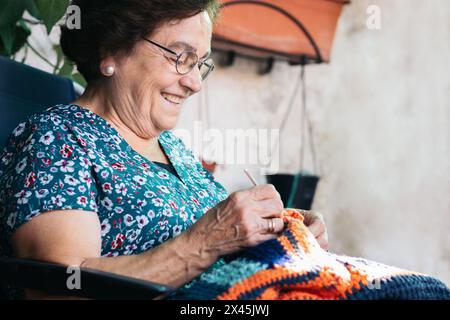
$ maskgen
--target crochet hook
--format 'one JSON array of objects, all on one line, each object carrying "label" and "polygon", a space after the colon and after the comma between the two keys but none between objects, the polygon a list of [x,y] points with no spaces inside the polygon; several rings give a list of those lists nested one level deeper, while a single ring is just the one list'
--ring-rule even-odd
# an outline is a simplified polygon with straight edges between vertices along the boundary
[{"label": "crochet hook", "polygon": [[249,169],[244,169],[244,171],[253,184],[255,186],[259,185],[258,184],[254,178],[253,177],[248,170]]}]

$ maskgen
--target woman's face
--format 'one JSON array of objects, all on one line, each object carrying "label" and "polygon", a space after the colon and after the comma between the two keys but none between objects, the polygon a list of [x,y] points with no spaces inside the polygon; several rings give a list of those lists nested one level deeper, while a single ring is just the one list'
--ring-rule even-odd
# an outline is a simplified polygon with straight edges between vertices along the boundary
[{"label": "woman's face", "polygon": [[[135,49],[129,56],[116,60],[116,72],[113,77],[115,87],[120,94],[117,99],[126,99],[125,103],[118,103],[122,106],[127,104],[131,110],[115,110],[123,114],[119,117],[138,135],[144,138],[154,137],[164,130],[169,130],[175,127],[181,110],[187,98],[202,89],[201,77],[198,67],[184,75],[177,74],[174,60],[175,56],[144,40],[136,45]],[[209,55],[211,46],[212,24],[208,14],[204,12],[189,18],[164,24],[153,34],[146,38],[178,53],[185,51],[194,50],[201,61]]]}]

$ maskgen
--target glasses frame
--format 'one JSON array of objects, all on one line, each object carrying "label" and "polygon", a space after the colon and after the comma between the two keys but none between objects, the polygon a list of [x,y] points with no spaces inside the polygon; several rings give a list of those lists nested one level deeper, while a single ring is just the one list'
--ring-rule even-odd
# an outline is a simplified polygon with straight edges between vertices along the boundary
[{"label": "glasses frame", "polygon": [[[196,53],[192,51],[184,51],[179,54],[172,50],[163,46],[162,45],[151,40],[146,38],[142,38],[146,41],[158,47],[163,50],[172,54],[176,57],[175,66],[177,73],[181,75],[185,75],[192,71],[195,67],[195,65],[188,71],[183,73],[179,71],[179,61],[183,54],[187,53],[191,53],[195,54],[196,58],[196,63],[194,63],[198,66],[199,70],[204,65],[208,66],[208,70],[203,76],[201,75],[202,82],[215,68],[215,66],[211,58],[206,59],[202,61],[201,61]],[[211,64],[210,64],[206,62],[207,60],[211,60]]]}]

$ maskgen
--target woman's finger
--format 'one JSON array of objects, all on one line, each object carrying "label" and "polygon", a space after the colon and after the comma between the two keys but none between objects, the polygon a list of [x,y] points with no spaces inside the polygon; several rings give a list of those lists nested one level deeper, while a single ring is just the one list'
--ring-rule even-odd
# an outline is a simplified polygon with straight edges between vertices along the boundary
[{"label": "woman's finger", "polygon": [[318,243],[323,250],[328,250],[328,237],[326,232],[325,232],[322,234],[317,238],[316,239]]},{"label": "woman's finger", "polygon": [[266,219],[262,219],[261,228],[260,227],[261,232],[259,233],[264,234],[277,234],[283,231],[284,229],[284,221],[280,218],[270,218]]},{"label": "woman's finger", "polygon": [[325,226],[323,222],[319,220],[315,220],[311,225],[307,226],[310,231],[314,236],[316,238],[325,232]]},{"label": "woman's finger", "polygon": [[266,185],[259,185],[247,190],[251,193],[250,194],[252,199],[257,201],[260,200],[273,199],[277,198],[281,199],[280,195],[273,185],[269,184],[264,184]]},{"label": "woman's finger", "polygon": [[283,202],[279,199],[269,199],[271,200],[266,200],[258,201],[257,203],[258,209],[256,209],[261,218],[281,218],[282,216],[283,206]]}]

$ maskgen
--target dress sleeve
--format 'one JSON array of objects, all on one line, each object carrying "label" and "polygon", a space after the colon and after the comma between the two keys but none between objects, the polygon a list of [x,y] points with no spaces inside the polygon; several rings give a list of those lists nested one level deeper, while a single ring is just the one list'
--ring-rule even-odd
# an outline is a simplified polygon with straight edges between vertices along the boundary
[{"label": "dress sleeve", "polygon": [[96,197],[97,193],[91,161],[80,140],[62,120],[53,118],[41,123],[37,123],[30,120],[20,124],[14,129],[5,148],[0,156],[0,184],[2,188],[0,192],[0,214],[1,222],[7,233],[11,234],[22,225],[36,216],[47,211],[73,209],[97,212]]}]

